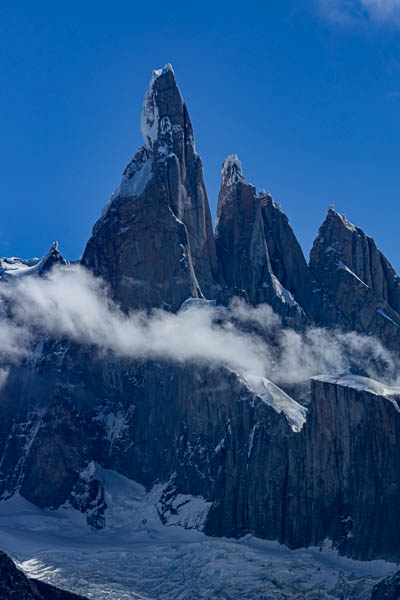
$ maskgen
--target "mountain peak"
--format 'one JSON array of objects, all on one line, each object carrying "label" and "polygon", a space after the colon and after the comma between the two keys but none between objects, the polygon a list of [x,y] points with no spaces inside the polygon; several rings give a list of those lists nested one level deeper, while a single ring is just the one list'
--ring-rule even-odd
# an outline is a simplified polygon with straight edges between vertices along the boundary
[{"label": "mountain peak", "polygon": [[[95,226],[81,261],[111,284],[116,298],[125,309],[154,306],[176,310],[189,297],[214,297],[216,292],[217,264],[211,217],[204,183],[201,159],[195,150],[193,131],[187,109],[176,81],[172,66],[168,64],[161,69],[153,71],[144,99],[141,117],[141,130],[146,144],[138,149],[123,173],[121,184],[112,196],[100,219]],[[160,258],[160,249],[171,249]]]},{"label": "mountain peak", "polygon": [[173,74],[171,75],[174,75],[174,71],[172,66],[170,63],[166,63],[162,69],[154,70],[153,71],[153,78],[155,79],[159,77],[164,74],[168,73],[169,72]]},{"label": "mountain peak", "polygon": [[64,258],[60,252],[58,246],[58,241],[54,241],[51,245],[48,251],[41,260],[38,266],[38,272],[41,274],[49,272],[55,264],[62,265],[67,265],[68,263]]},{"label": "mountain peak", "polygon": [[323,225],[330,220],[335,219],[339,226],[343,226],[350,231],[355,232],[357,231],[357,227],[347,219],[345,214],[340,213],[336,211],[333,205],[329,205],[328,212],[325,221]]},{"label": "mountain peak", "polygon": [[237,155],[238,154],[231,154],[225,159],[223,163],[221,172],[222,182],[223,185],[228,186],[233,185],[240,182],[247,183],[243,175],[242,168],[242,164]]},{"label": "mountain peak", "polygon": [[161,132],[163,130],[181,127],[183,130],[184,122],[184,105],[181,93],[175,79],[175,75],[171,64],[167,63],[162,69],[157,70],[153,70],[149,86],[144,98],[140,124],[142,133],[146,146],[151,150],[153,150]]}]

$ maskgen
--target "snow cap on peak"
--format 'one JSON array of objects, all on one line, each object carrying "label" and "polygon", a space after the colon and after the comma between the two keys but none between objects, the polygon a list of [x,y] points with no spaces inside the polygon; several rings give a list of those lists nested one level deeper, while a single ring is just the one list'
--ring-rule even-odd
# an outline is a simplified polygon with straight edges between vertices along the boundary
[{"label": "snow cap on peak", "polygon": [[149,86],[144,98],[140,124],[142,133],[146,146],[151,149],[158,138],[159,134],[160,117],[165,116],[160,114],[160,105],[163,94],[160,87],[160,81],[164,76],[166,79],[166,83],[161,83],[162,89],[167,88],[175,88],[176,93],[179,97],[183,105],[180,93],[175,81],[175,77],[172,65],[168,63],[161,69],[157,70],[153,70]]},{"label": "snow cap on peak", "polygon": [[174,75],[174,71],[172,66],[170,63],[166,63],[162,69],[154,70],[153,69],[153,73],[152,80],[153,80],[161,76],[161,75],[171,72],[173,76]]},{"label": "snow cap on peak", "polygon": [[247,182],[243,176],[242,171],[242,164],[237,155],[235,154],[231,154],[225,159],[223,163],[221,172],[222,180],[223,185],[229,186],[235,184],[239,182]]}]

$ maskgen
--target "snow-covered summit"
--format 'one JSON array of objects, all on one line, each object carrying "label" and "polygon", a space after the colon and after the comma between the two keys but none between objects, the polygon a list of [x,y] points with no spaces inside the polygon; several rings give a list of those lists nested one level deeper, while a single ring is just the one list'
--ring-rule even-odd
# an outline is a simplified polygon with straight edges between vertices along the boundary
[{"label": "snow-covered summit", "polygon": [[242,164],[237,155],[238,154],[231,154],[224,160],[221,171],[222,184],[226,186],[230,186],[240,182],[244,183],[248,183],[243,175],[242,168]]},{"label": "snow-covered summit", "polygon": [[140,124],[141,130],[145,143],[148,148],[153,149],[155,143],[159,136],[160,128],[160,122],[162,118],[160,114],[158,98],[158,85],[163,78],[167,79],[163,87],[172,86],[176,88],[176,92],[180,97],[181,102],[182,100],[179,89],[176,84],[174,72],[171,64],[167,63],[162,69],[157,70],[153,70],[149,86],[144,98]]}]

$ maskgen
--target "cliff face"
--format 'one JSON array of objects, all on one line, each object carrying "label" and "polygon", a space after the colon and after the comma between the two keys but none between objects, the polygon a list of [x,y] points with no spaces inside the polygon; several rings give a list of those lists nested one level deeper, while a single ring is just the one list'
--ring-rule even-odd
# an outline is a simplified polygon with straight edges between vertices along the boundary
[{"label": "cliff face", "polygon": [[279,205],[273,201],[272,197],[268,193],[260,192],[260,198],[265,240],[267,244],[270,261],[273,272],[284,288],[288,290],[307,314],[312,318],[315,301],[315,283],[300,246],[290,225],[288,218]]},{"label": "cliff face", "polygon": [[318,318],[324,324],[331,326],[337,324],[347,329],[354,330],[377,336],[389,348],[399,351],[399,329],[400,325],[399,304],[399,279],[388,261],[377,248],[374,241],[351,223],[343,216],[330,209],[326,218],[320,229],[310,254],[310,268],[314,276],[322,288],[322,298]]},{"label": "cliff face", "polygon": [[[231,155],[223,162],[221,188],[219,192],[215,233],[217,253],[224,284],[224,295],[227,300],[237,296],[254,305],[268,302],[282,318],[283,322],[297,328],[304,328],[309,321],[303,309],[280,279],[285,280],[286,271],[276,276],[273,271],[269,254],[268,241],[271,237],[264,227],[264,201],[256,193],[255,187],[244,178],[241,163],[236,155]],[[289,269],[293,273],[297,269],[295,257]],[[293,258],[288,248],[288,263]]]},{"label": "cliff face", "polygon": [[[102,469],[111,469],[150,488],[162,483],[158,507],[161,521],[179,523],[184,505],[202,497],[201,527],[211,535],[238,536],[250,533],[296,547],[321,544],[328,538],[343,553],[360,559],[381,558],[400,560],[396,533],[399,527],[400,421],[398,390],[358,377],[315,377],[310,384],[310,400],[306,407],[268,380],[246,373],[240,375],[224,366],[154,360],[123,360],[66,339],[41,338],[34,355],[11,367],[0,396],[0,494],[3,499],[17,492],[41,507],[70,506],[85,513],[89,525],[101,529],[108,521]],[[207,298],[225,306],[238,295],[251,306],[270,305],[278,316],[277,337],[286,335],[290,327],[303,334],[314,325],[375,335],[390,349],[399,349],[400,305],[398,277],[370,238],[331,209],[315,241],[308,266],[285,214],[268,194],[260,193],[244,178],[239,159],[233,154],[223,164],[214,241],[200,158],[195,151],[192,126],[170,65],[154,73],[143,105],[142,124],[145,145],[136,152],[100,220],[96,223],[81,263],[106,281],[116,302],[126,311],[159,307],[176,313],[187,298]],[[9,286],[20,274],[45,277],[55,265],[68,266],[54,245],[42,261],[1,260],[1,286]]]},{"label": "cliff face", "polygon": [[221,188],[219,193],[216,222],[216,244],[218,256],[222,269],[225,282],[232,295],[244,296],[247,301],[255,304],[263,301],[267,298],[273,302],[275,294],[273,279],[267,248],[264,237],[261,210],[261,206],[254,187],[243,176],[241,163],[236,155],[231,155],[223,162]]},{"label": "cliff face", "polygon": [[193,131],[188,113],[170,65],[166,65],[161,71],[154,71],[144,102],[141,123],[145,145],[139,149],[124,171],[120,187],[114,192],[101,218],[96,224],[82,258],[82,263],[110,284],[116,298],[125,309],[159,307],[176,310],[187,297],[214,297],[217,289],[216,254],[210,212],[204,184],[201,159],[195,150]]},{"label": "cliff face", "polygon": [[397,534],[399,523],[398,509],[400,492],[398,484],[400,465],[398,450],[400,430],[399,390],[387,387],[366,378],[354,376],[332,377],[317,378],[312,381],[312,407],[310,411],[310,419],[305,428],[306,445],[312,456],[305,469],[306,498],[312,498],[309,518],[313,525],[314,541],[321,540],[324,535],[335,543],[343,553],[366,560],[384,557],[399,561]]},{"label": "cliff face", "polygon": [[[103,361],[70,348],[58,364],[41,362],[38,366],[43,382],[54,382],[41,397],[41,405],[37,405],[37,393],[41,383],[37,380],[24,397],[25,412],[20,407],[2,439],[2,486],[6,496],[16,490],[39,506],[57,508],[68,503],[85,513],[89,524],[100,529],[108,520],[101,473],[95,465],[116,471],[150,488],[157,482],[164,482],[159,504],[160,518],[166,523],[179,517],[179,498],[202,497],[208,506],[201,524],[210,535],[239,536],[249,533],[279,541],[293,548],[321,544],[328,539],[346,555],[365,560],[375,558],[400,560],[397,538],[399,522],[400,424],[399,391],[361,377],[328,377],[313,380],[309,407],[305,409],[270,382],[257,377],[246,381],[226,369],[210,370],[150,362],[137,364]],[[83,370],[70,379],[69,367],[80,363]],[[64,375],[55,379],[60,370]]]}]

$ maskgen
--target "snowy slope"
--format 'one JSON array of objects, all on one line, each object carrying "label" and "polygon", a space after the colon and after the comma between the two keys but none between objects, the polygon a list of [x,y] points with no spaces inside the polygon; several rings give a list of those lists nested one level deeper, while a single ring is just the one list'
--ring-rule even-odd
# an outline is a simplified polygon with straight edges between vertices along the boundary
[{"label": "snowy slope", "polygon": [[[363,563],[338,557],[333,550],[315,548],[291,551],[275,542],[260,540],[248,536],[240,540],[209,538],[195,530],[186,530],[172,524],[163,527],[158,517],[157,506],[163,486],[157,486],[147,494],[143,487],[114,472],[103,469],[108,509],[106,530],[100,531],[87,528],[83,515],[69,508],[53,511],[40,509],[18,495],[0,504],[0,546],[12,556],[29,576],[39,578],[96,600],[158,599],[167,600],[211,599],[310,598],[369,598],[372,585],[377,579],[394,570],[394,565],[378,561]],[[205,509],[201,499],[185,498],[186,512],[194,518],[199,509]],[[191,512],[187,502],[193,501]]]}]

